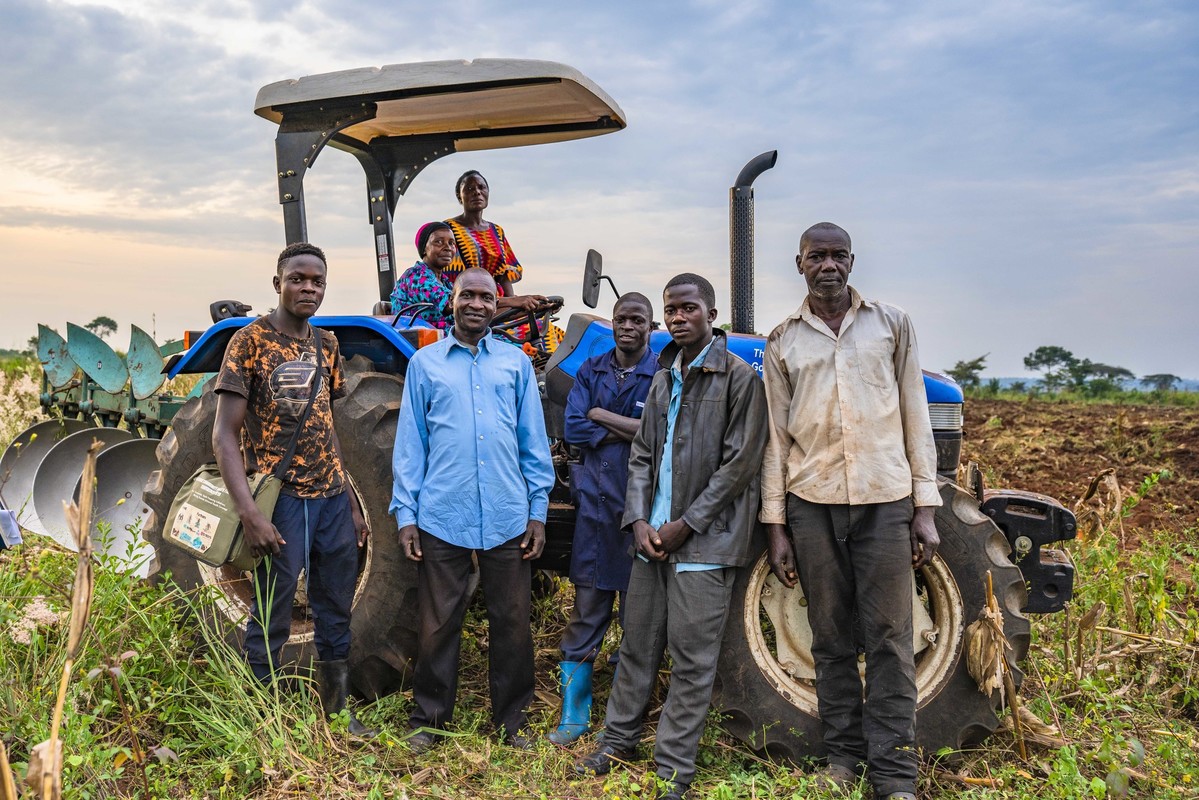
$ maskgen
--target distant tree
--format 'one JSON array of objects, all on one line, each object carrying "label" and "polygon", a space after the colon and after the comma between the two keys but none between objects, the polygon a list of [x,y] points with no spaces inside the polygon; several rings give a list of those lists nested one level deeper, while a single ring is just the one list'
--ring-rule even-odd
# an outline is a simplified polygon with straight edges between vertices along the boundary
[{"label": "distant tree", "polygon": [[1042,381],[1046,389],[1054,391],[1074,382],[1075,376],[1080,364],[1079,360],[1069,351],[1059,346],[1041,346],[1024,358],[1024,364],[1026,368],[1034,370],[1043,371]]},{"label": "distant tree", "polygon": [[982,389],[984,396],[993,397],[997,396],[1001,388],[1000,382],[998,378],[990,378]]},{"label": "distant tree", "polygon": [[980,382],[980,374],[984,366],[989,353],[968,361],[958,361],[952,369],[947,370],[947,374],[963,387],[974,388],[978,387]]},{"label": "distant tree", "polygon": [[27,341],[26,346],[26,352],[30,355],[36,355],[38,343],[38,336],[30,336]]},{"label": "distant tree", "polygon": [[1010,384],[1009,388],[1011,391],[1019,393],[1024,393],[1027,388],[1026,382],[1022,381],[1014,381]]},{"label": "distant tree", "polygon": [[1135,380],[1135,374],[1126,368],[1099,363],[1094,363],[1089,365],[1089,372],[1091,377],[1106,379],[1117,383],[1121,383],[1126,380]]},{"label": "distant tree", "polygon": [[1150,388],[1155,391],[1162,392],[1167,392],[1173,390],[1182,379],[1178,376],[1166,373],[1143,376],[1140,380],[1141,385]]},{"label": "distant tree", "polygon": [[118,327],[116,321],[109,317],[101,315],[97,317],[83,327],[102,339],[116,332]]}]

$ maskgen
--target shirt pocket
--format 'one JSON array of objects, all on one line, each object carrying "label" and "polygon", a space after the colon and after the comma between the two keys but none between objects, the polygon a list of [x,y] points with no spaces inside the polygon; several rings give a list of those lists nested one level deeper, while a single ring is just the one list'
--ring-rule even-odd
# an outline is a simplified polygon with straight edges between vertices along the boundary
[{"label": "shirt pocket", "polygon": [[859,345],[855,351],[855,360],[860,378],[865,384],[878,389],[890,389],[895,383],[893,353],[890,346],[883,344]]}]

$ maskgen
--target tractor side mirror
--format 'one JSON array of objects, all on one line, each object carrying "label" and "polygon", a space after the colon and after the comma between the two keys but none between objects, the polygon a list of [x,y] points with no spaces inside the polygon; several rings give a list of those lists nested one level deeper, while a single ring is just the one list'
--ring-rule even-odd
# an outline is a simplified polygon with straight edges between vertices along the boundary
[{"label": "tractor side mirror", "polygon": [[584,270],[584,275],[582,291],[582,299],[585,305],[593,309],[598,306],[601,281],[607,281],[618,298],[620,294],[611,278],[602,274],[602,255],[594,249],[590,249],[587,254]]},{"label": "tractor side mirror", "polygon": [[582,300],[587,307],[595,309],[598,304],[602,271],[602,255],[594,249],[589,249],[586,257],[582,290]]}]

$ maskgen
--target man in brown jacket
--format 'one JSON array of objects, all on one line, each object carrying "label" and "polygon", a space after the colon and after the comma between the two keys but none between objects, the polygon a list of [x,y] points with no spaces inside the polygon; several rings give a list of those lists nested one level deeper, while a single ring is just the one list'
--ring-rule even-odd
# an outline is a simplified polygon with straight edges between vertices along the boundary
[{"label": "man in brown jacket", "polygon": [[658,776],[669,784],[661,800],[685,798],[696,772],[695,760],[712,692],[721,641],[737,569],[746,563],[759,500],[758,473],[767,436],[766,405],[762,383],[753,368],[727,351],[725,332],[712,329],[716,314],[714,289],[705,278],[686,272],[670,280],[664,292],[664,319],[673,341],[663,350],[631,451],[623,526],[633,531],[637,556],[630,576],[620,661],[607,708],[606,728],[598,748],[575,764],[579,772],[607,773],[613,762],[631,759],[642,733],[642,720],[665,648],[669,647],[673,660],[670,686],[657,731],[655,754]]}]

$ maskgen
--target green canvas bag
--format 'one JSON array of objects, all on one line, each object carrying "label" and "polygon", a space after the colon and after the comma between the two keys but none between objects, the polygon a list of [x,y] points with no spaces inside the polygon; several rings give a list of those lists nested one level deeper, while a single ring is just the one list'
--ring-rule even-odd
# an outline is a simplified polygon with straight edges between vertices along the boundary
[{"label": "green canvas bag", "polygon": [[[204,464],[192,474],[177,493],[167,516],[163,531],[163,541],[176,547],[205,564],[216,567],[229,564],[242,571],[254,571],[258,562],[245,539],[242,523],[217,464]],[[312,327],[316,350],[316,368],[310,396],[293,434],[287,451],[272,473],[257,472],[247,476],[252,496],[258,509],[270,521],[282,487],[282,477],[291,463],[300,433],[309,416],[322,382],[323,344],[320,330]]]},{"label": "green canvas bag", "polygon": [[[181,549],[201,562],[217,567],[228,563],[240,570],[252,572],[259,560],[253,557],[243,535],[243,527],[221,474],[216,464],[204,464],[193,473],[176,496],[168,515],[169,522],[163,533],[163,540]],[[273,473],[256,473],[247,476],[255,503],[267,519],[271,518],[283,484]]]}]

